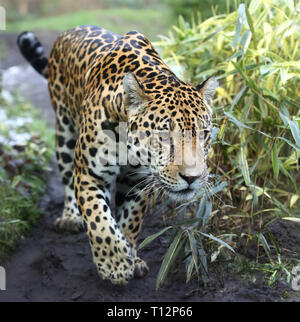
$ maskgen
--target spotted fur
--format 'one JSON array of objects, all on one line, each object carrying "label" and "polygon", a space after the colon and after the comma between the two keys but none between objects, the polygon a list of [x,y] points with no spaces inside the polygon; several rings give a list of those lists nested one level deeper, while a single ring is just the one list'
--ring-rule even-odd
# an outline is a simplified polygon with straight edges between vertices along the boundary
[{"label": "spotted fur", "polygon": [[[39,41],[30,33],[25,33],[20,36],[18,42],[21,51],[30,62],[43,62],[40,67],[34,67],[48,79],[50,96],[56,113],[56,151],[59,168],[65,188],[65,207],[61,218],[57,219],[56,226],[61,229],[79,231],[83,226],[88,235],[94,260],[100,276],[118,284],[124,284],[134,276],[144,276],[148,270],[147,264],[137,256],[136,243],[147,207],[149,191],[145,186],[148,180],[156,183],[150,187],[160,189],[176,199],[193,199],[206,181],[208,175],[206,159],[210,145],[211,129],[211,105],[214,92],[217,85],[213,77],[196,87],[189,85],[178,79],[164,63],[145,36],[138,32],[133,31],[121,36],[95,26],[80,26],[64,33],[56,40],[48,61],[44,59]],[[120,122],[127,122],[127,138],[124,149],[128,151],[128,158],[137,162],[120,166],[120,146],[118,130]],[[173,163],[174,154],[181,146],[188,158],[197,160],[197,166],[191,167],[185,163],[177,164]],[[115,198],[116,209],[114,217],[111,208],[112,201],[111,186],[116,179]],[[180,135],[171,139],[167,147],[165,140],[172,130]],[[187,130],[191,133],[189,138],[190,148],[182,145]],[[149,145],[149,140],[153,138],[154,131],[160,131],[156,143]],[[204,140],[200,140],[198,136],[199,131],[203,134]],[[195,152],[197,144],[201,146],[200,152]],[[142,161],[155,161],[145,166]],[[108,128],[114,135],[105,135]],[[117,143],[116,149],[111,149],[116,139]]]}]

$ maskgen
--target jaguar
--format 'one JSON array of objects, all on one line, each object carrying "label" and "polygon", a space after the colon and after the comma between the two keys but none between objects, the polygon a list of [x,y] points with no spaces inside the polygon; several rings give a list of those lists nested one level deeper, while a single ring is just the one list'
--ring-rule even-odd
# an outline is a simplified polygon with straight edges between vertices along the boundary
[{"label": "jaguar", "polygon": [[44,48],[38,38],[31,32],[23,32],[18,36],[17,43],[22,54],[35,70],[47,79],[51,100],[56,116],[56,156],[65,191],[63,213],[55,222],[56,229],[77,232],[84,230],[88,236],[94,263],[100,276],[109,280],[114,284],[125,284],[132,278],[145,276],[149,269],[145,261],[137,256],[137,240],[147,208],[149,199],[154,193],[163,194],[178,201],[194,201],[204,188],[208,179],[207,155],[211,144],[212,120],[212,100],[218,84],[214,76],[195,86],[186,83],[179,79],[163,61],[148,39],[141,32],[131,31],[122,36],[96,26],[89,25],[76,27],[61,34],[54,43],[49,58],[45,55]]}]

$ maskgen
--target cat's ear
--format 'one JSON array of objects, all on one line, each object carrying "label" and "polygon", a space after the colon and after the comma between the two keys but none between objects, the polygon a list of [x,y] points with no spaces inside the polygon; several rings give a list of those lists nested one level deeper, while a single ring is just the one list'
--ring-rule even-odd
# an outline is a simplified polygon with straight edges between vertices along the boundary
[{"label": "cat's ear", "polygon": [[144,109],[146,105],[148,100],[149,100],[146,94],[145,94],[142,86],[137,79],[132,73],[128,72],[124,77],[123,80],[124,96],[125,100],[125,104],[127,107],[129,114],[134,115],[138,114],[138,113]]},{"label": "cat's ear", "polygon": [[212,104],[213,96],[214,98],[215,91],[218,86],[218,82],[215,77],[216,76],[213,76],[209,78],[196,87],[197,91],[198,89],[202,95],[203,99],[210,105]]}]

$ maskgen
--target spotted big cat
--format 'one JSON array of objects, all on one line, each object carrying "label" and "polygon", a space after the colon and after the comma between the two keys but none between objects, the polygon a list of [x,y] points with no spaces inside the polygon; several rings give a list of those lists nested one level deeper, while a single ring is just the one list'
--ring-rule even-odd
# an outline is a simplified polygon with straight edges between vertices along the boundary
[{"label": "spotted big cat", "polygon": [[[57,229],[76,232],[84,229],[89,238],[93,259],[100,276],[116,284],[125,284],[135,276],[142,277],[149,271],[146,262],[137,256],[136,244],[151,193],[158,191],[178,201],[182,200],[189,201],[195,200],[207,183],[208,177],[207,156],[211,143],[212,119],[212,100],[218,82],[212,77],[195,87],[182,81],[170,70],[144,35],[136,31],[131,31],[122,36],[95,26],[80,26],[65,32],[55,40],[50,56],[45,56],[43,46],[32,32],[23,32],[18,38],[17,42],[22,53],[35,69],[47,79],[52,104],[56,114],[56,152],[58,164],[65,190],[64,209],[62,215],[55,222]],[[184,155],[180,162],[175,161],[177,155]],[[115,194],[111,196],[111,187],[115,183]],[[115,208],[114,215],[111,206],[115,197]]]}]

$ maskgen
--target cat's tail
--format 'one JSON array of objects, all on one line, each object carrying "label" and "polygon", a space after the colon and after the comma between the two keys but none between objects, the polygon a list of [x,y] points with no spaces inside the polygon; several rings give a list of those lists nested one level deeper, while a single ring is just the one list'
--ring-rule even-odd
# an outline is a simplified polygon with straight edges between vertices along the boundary
[{"label": "cat's tail", "polygon": [[44,54],[44,49],[42,45],[36,36],[31,32],[24,31],[20,34],[17,39],[17,44],[22,54],[25,58],[32,66],[35,70],[46,78],[47,78],[48,70],[47,66],[48,64],[48,58]]}]

